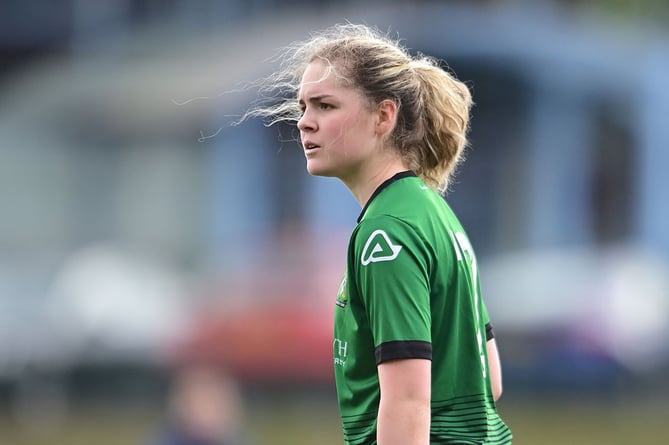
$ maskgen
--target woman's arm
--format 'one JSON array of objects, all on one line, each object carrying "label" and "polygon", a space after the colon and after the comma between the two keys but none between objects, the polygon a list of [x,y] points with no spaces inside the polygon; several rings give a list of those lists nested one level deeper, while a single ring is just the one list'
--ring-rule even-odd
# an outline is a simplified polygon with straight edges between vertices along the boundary
[{"label": "woman's arm", "polygon": [[491,380],[494,400],[496,401],[501,397],[503,389],[502,388],[502,381],[501,364],[498,350],[495,339],[493,338],[487,341],[487,346],[488,364]]},{"label": "woman's arm", "polygon": [[426,359],[400,359],[381,363],[378,368],[381,396],[378,416],[377,433],[377,445],[428,445],[430,440],[431,398],[431,361]]}]

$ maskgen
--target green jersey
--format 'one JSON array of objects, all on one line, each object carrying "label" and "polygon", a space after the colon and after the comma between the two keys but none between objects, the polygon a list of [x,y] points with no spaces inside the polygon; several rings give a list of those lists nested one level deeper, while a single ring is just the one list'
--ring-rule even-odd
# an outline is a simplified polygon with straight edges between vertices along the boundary
[{"label": "green jersey", "polygon": [[376,444],[376,425],[380,396],[377,366],[387,360],[411,358],[432,360],[431,444],[510,444],[512,433],[498,415],[492,395],[490,379],[487,371],[486,330],[488,314],[481,298],[476,259],[472,248],[460,223],[444,199],[411,172],[402,172],[385,182],[376,190],[363,210],[349,242],[346,271],[338,293],[335,309],[334,362],[337,392],[346,443],[351,445]]}]

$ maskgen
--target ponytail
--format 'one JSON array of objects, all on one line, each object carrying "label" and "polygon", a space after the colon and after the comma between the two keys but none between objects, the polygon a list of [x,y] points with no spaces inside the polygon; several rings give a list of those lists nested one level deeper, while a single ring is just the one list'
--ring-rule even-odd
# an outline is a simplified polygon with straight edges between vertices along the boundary
[{"label": "ponytail", "polygon": [[419,83],[417,107],[420,138],[414,139],[417,143],[403,149],[413,169],[426,183],[442,192],[447,190],[449,181],[463,157],[464,149],[467,145],[467,134],[469,127],[469,115],[472,104],[471,94],[466,85],[438,66],[435,60],[427,57],[422,57],[408,63]]}]

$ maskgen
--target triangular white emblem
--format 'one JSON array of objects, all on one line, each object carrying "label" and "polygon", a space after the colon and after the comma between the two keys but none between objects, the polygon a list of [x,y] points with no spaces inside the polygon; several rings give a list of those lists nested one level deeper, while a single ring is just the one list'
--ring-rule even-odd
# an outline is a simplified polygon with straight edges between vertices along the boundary
[{"label": "triangular white emblem", "polygon": [[375,230],[367,240],[362,252],[361,261],[362,265],[365,266],[373,262],[390,261],[394,260],[398,255],[402,248],[402,245],[394,245],[389,238],[385,231],[381,230]]}]

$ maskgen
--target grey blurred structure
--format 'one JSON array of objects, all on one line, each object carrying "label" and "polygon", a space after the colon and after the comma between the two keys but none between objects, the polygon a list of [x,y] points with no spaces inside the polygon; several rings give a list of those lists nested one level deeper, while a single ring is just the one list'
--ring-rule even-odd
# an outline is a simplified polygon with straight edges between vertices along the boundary
[{"label": "grey blurred structure", "polygon": [[[267,128],[255,121],[231,125],[257,96],[244,85],[269,73],[276,49],[313,31],[346,20],[371,24],[400,36],[412,50],[440,57],[471,87],[475,98],[470,151],[447,198],[468,230],[481,258],[484,292],[501,341],[509,387],[617,391],[627,376],[667,386],[659,376],[669,368],[669,204],[669,88],[669,35],[663,26],[625,24],[560,6],[560,2],[408,2],[137,1],[70,1],[50,3],[7,1],[0,9],[0,213],[0,380],[6,399],[30,401],[37,383],[57,394],[71,369],[152,369],[166,366],[165,347],[185,330],[198,310],[212,307],[224,312],[264,305],[287,294],[319,315],[330,313],[329,289],[343,265],[346,238],[360,210],[345,188],[335,181],[307,176],[294,128]],[[279,284],[257,288],[239,283],[241,277]],[[331,257],[307,258],[300,253],[324,249]]]}]

